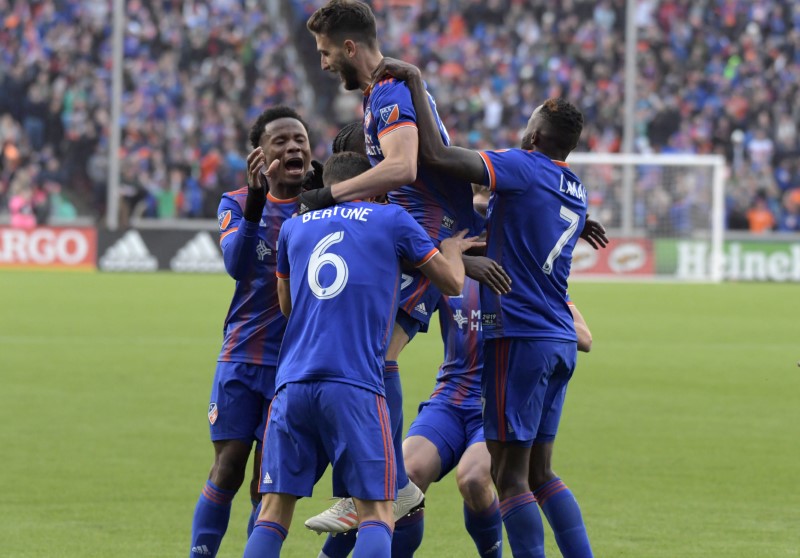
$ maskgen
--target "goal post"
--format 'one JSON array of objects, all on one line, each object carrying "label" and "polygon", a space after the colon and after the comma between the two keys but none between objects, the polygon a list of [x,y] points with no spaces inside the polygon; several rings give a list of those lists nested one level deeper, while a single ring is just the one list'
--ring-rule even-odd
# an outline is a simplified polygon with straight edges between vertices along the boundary
[{"label": "goal post", "polygon": [[652,279],[691,281],[722,282],[724,273],[725,191],[726,162],[720,155],[572,153],[567,161],[588,191],[588,214],[604,223],[611,239],[609,248],[596,252],[581,240],[573,256],[573,277]]}]

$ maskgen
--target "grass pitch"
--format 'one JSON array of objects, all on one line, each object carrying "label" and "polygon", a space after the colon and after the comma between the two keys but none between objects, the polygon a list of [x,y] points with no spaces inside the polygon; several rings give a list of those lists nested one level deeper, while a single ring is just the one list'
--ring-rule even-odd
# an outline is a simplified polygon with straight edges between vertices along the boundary
[{"label": "grass pitch", "polygon": [[[593,352],[581,357],[568,397],[553,466],[578,496],[597,557],[800,557],[800,495],[797,478],[800,455],[800,331],[797,286],[771,284],[677,285],[599,284],[575,283],[570,290],[595,335]],[[0,271],[0,452],[0,555],[12,557],[107,557],[119,555],[162,557],[187,556],[192,512],[212,459],[205,413],[223,321],[234,283],[225,276],[41,273]],[[418,556],[443,557],[476,555],[462,524],[461,504],[451,477],[429,491],[426,518],[426,536]],[[401,359],[408,426],[419,401],[428,396],[442,351],[436,330],[415,340]],[[323,539],[303,529],[302,519],[327,507],[330,488],[327,476],[317,487],[315,498],[301,500],[283,552],[286,557],[315,557]],[[243,492],[237,499],[220,557],[241,557],[249,501]],[[548,556],[558,556],[548,529]]]}]

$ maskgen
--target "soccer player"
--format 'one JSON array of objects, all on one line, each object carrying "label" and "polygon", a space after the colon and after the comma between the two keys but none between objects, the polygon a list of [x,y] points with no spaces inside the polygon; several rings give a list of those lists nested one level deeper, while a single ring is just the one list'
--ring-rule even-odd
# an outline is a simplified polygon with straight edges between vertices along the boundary
[{"label": "soccer player", "polygon": [[378,71],[406,81],[414,101],[419,127],[421,161],[454,177],[489,186],[492,192],[488,216],[486,255],[502,266],[512,279],[513,290],[501,297],[482,287],[481,300],[484,342],[484,370],[481,389],[484,400],[484,430],[492,460],[492,473],[500,499],[500,509],[514,556],[544,557],[544,534],[537,501],[552,527],[559,547],[564,557],[591,557],[592,552],[580,510],[572,493],[551,469],[553,447],[567,387],[576,363],[576,332],[567,300],[567,283],[573,249],[586,218],[586,189],[564,161],[578,143],[583,124],[582,113],[564,99],[549,99],[533,111],[519,149],[479,152],[445,145],[440,139],[419,69],[400,61],[386,59]]},{"label": "soccer player", "polygon": [[[301,196],[301,208],[316,209],[349,200],[372,198],[387,193],[389,201],[405,208],[436,244],[461,229],[468,229],[476,235],[469,182],[447,179],[418,164],[418,143],[414,109],[406,85],[390,78],[371,87],[373,72],[381,61],[374,15],[368,5],[356,0],[332,0],[311,14],[306,27],[314,35],[323,70],[337,72],[347,90],[362,90],[364,94],[364,130],[367,154],[374,167],[368,172],[335,185],[309,191]],[[422,503],[423,495],[413,483],[409,483],[402,460],[402,394],[397,360],[401,351],[418,332],[425,330],[441,294],[422,273],[414,272],[402,283],[397,322],[387,353],[386,388],[396,454],[398,481],[397,517],[401,516]],[[305,525],[317,531],[335,531],[352,520],[353,510],[346,502],[339,502],[329,510],[309,520]],[[439,120],[438,125],[442,140],[449,143],[447,132]]]},{"label": "soccer player", "polygon": [[[464,274],[461,252],[479,244],[461,234],[442,241],[437,249],[426,233],[401,207],[357,201],[311,212],[285,222],[280,232],[277,272],[280,309],[289,317],[279,361],[276,388],[264,438],[261,491],[264,495],[260,514],[245,550],[245,558],[277,556],[289,529],[297,497],[308,496],[329,463],[333,464],[334,494],[353,496],[360,518],[354,557],[389,557],[394,519],[392,505],[396,492],[395,463],[383,382],[384,357],[396,313],[401,258],[412,261],[444,292],[455,295],[463,288]],[[369,159],[355,152],[335,154],[326,162],[323,178],[327,184],[335,184],[370,169]]]},{"label": "soccer player", "polygon": [[[311,160],[307,126],[295,111],[285,106],[277,106],[264,111],[252,126],[249,137],[253,150],[248,157],[248,186],[223,195],[219,208],[220,240],[227,272],[236,280],[233,298],[224,325],[224,338],[212,387],[208,416],[215,457],[209,476],[197,503],[192,524],[191,557],[215,556],[228,525],[232,500],[245,478],[247,462],[254,440],[256,444],[256,459],[251,494],[254,506],[258,503],[258,491],[260,448],[268,407],[274,392],[275,368],[286,321],[279,308],[275,274],[277,237],[282,223],[296,211],[298,194]],[[263,179],[263,170],[269,166],[269,180]]]}]

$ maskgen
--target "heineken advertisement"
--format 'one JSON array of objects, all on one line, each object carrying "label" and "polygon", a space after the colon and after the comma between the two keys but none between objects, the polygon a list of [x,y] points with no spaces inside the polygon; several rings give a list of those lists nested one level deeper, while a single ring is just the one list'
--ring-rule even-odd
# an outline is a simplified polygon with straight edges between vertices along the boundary
[{"label": "heineken advertisement", "polygon": [[[726,241],[724,247],[724,256],[723,275],[725,280],[734,281],[755,281],[800,282],[800,238],[796,241]],[[654,241],[656,271],[657,275],[671,275],[682,280],[705,280],[710,276],[711,266],[711,254],[710,243],[706,241],[680,240],[671,239]]]}]

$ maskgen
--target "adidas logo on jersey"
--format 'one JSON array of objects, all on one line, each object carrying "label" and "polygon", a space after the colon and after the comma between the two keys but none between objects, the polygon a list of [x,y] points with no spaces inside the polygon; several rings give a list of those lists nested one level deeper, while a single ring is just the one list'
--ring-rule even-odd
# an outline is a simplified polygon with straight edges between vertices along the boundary
[{"label": "adidas logo on jersey", "polygon": [[170,267],[173,271],[180,272],[222,272],[225,270],[223,261],[220,250],[207,232],[199,232],[183,247],[180,249],[170,262]]},{"label": "adidas logo on jersey", "polygon": [[205,545],[200,545],[191,548],[191,553],[204,556],[208,556],[212,555],[212,553],[209,548]]},{"label": "adidas logo on jersey", "polygon": [[156,259],[149,251],[138,231],[130,230],[114,243],[99,260],[99,268],[105,271],[154,271],[159,267]]},{"label": "adidas logo on jersey", "polygon": [[423,315],[427,316],[428,314],[426,307],[424,302],[419,304],[415,307],[415,310]]},{"label": "adidas logo on jersey", "polygon": [[264,485],[265,484],[272,484],[272,480],[268,472],[266,472],[262,481]]}]

